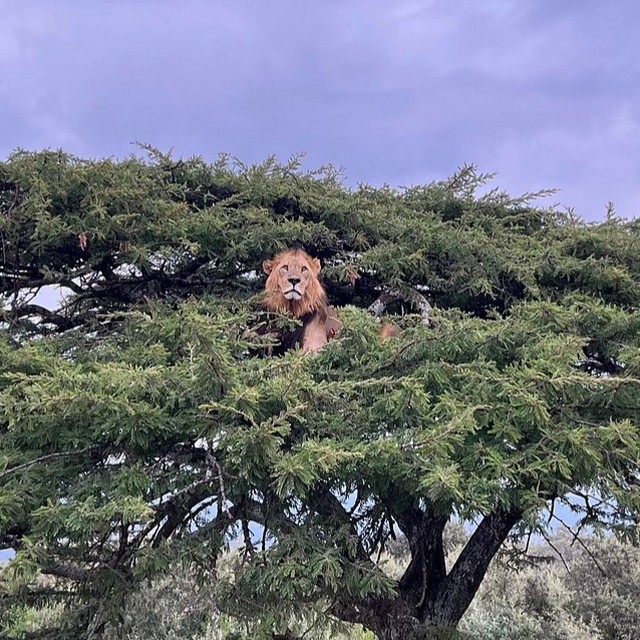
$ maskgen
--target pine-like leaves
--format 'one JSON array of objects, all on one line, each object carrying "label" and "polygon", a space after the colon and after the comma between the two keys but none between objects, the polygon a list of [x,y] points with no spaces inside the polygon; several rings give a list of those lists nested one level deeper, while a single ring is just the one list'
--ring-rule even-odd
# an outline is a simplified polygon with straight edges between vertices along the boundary
[{"label": "pine-like leaves", "polygon": [[[60,622],[99,634],[139,579],[166,571],[180,560],[209,568],[226,545],[240,546],[236,570],[218,578],[219,605],[258,624],[286,625],[286,617],[329,608],[335,615],[376,628],[375,616],[392,602],[421,623],[449,618],[439,602],[461,600],[456,574],[439,573],[440,535],[449,516],[487,524],[457,567],[478,582],[486,558],[518,519],[532,526],[551,501],[581,496],[585,520],[633,531],[638,513],[640,359],[640,270],[637,223],[610,218],[593,226],[494,191],[478,198],[474,191],[488,179],[467,167],[445,182],[403,190],[343,187],[333,168],[304,174],[296,161],[247,167],[223,158],[211,166],[199,159],[177,161],[151,150],[151,161],[83,161],[61,153],[17,153],[0,165],[0,288],[4,300],[0,361],[0,541],[18,553],[8,567],[3,612],[44,597],[73,605],[74,614]],[[261,260],[297,241],[322,258],[329,299],[338,306],[345,330],[326,349],[310,358],[294,351],[277,358],[261,356],[268,338],[255,331]],[[375,561],[389,537],[407,535],[415,561],[399,583],[392,583]],[[402,295],[387,311],[404,331],[398,338],[380,342],[377,323],[365,309],[384,291],[394,289]],[[435,308],[427,328],[413,305],[424,295]]]}]

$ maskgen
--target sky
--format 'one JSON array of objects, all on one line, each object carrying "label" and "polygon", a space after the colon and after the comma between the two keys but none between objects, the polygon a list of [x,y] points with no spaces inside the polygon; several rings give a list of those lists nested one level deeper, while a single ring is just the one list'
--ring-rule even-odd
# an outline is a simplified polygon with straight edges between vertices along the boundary
[{"label": "sky", "polygon": [[0,160],[16,149],[60,148],[85,158],[124,158],[136,151],[136,140],[182,157],[196,155],[212,161],[223,151],[249,164],[274,154],[284,161],[296,153],[306,152],[305,166],[310,169],[329,163],[343,168],[346,184],[407,186],[445,179],[462,165],[475,164],[481,172],[497,173],[492,184],[516,196],[552,187],[560,191],[539,203],[573,209],[587,220],[602,219],[611,200],[620,216],[633,217],[640,215],[640,1],[625,0],[0,0]]},{"label": "sky", "polygon": [[310,169],[329,163],[343,168],[346,184],[406,186],[444,179],[462,165],[475,164],[481,172],[497,173],[493,184],[515,195],[556,187],[558,192],[540,204],[571,208],[588,220],[602,219],[611,200],[622,217],[640,216],[640,1],[631,0],[0,0],[0,160],[16,149],[60,148],[84,158],[124,158],[136,151],[136,140],[183,157],[197,154],[212,162],[223,151],[249,164],[274,154],[284,161],[295,154],[306,152],[305,166]]}]

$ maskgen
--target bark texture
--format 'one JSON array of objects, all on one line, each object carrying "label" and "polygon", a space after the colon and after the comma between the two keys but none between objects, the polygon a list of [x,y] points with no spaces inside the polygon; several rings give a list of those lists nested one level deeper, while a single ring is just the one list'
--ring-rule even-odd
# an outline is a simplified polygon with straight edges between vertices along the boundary
[{"label": "bark texture", "polygon": [[490,563],[512,528],[521,518],[522,512],[515,508],[507,509],[500,507],[485,516],[467,543],[451,570],[446,573],[443,533],[448,516],[414,508],[405,512],[398,522],[409,540],[411,560],[398,585],[398,592],[396,598],[374,598],[338,603],[333,608],[334,615],[348,622],[360,623],[374,632],[380,640],[423,640],[446,637],[457,625],[472,601],[488,569]]}]

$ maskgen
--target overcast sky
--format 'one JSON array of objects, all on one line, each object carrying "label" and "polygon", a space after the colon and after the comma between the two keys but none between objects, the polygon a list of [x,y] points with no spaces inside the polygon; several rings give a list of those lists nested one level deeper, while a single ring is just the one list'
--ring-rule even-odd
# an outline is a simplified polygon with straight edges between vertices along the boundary
[{"label": "overcast sky", "polygon": [[328,162],[344,167],[347,185],[363,182],[401,186],[444,179],[463,164],[476,164],[482,172],[497,172],[495,184],[516,195],[553,186],[561,192],[542,203],[571,207],[588,219],[601,218],[610,199],[622,216],[638,216],[640,207],[640,1],[625,0],[0,0],[0,159],[18,147],[34,150],[59,147],[83,157],[126,156],[133,152],[132,141],[144,141],[178,156],[199,155],[211,160],[226,151],[251,164],[273,153],[283,159],[304,150],[309,169]]}]

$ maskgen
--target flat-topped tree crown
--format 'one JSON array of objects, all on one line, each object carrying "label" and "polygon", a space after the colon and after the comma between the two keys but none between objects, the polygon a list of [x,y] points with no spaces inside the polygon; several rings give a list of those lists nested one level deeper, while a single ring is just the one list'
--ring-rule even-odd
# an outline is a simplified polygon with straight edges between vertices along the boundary
[{"label": "flat-topped tree crown", "polygon": [[[250,632],[302,637],[309,618],[359,622],[381,638],[424,638],[439,626],[455,626],[473,598],[490,562],[506,539],[543,530],[560,517],[556,504],[569,501],[578,527],[587,522],[632,534],[637,528],[640,439],[638,432],[640,265],[637,248],[640,225],[611,216],[596,225],[497,191],[476,195],[488,178],[465,167],[449,180],[403,190],[369,187],[347,188],[332,168],[305,173],[296,161],[283,165],[272,159],[250,168],[223,158],[211,165],[198,158],[178,160],[151,150],[150,159],[82,160],[61,152],[17,152],[0,164],[0,291],[3,299],[0,352],[0,542],[17,553],[7,570],[0,624],[16,626],[17,612],[42,602],[65,603],[59,617],[47,618],[60,637],[97,637],[117,622],[127,595],[144,579],[172,570],[178,561],[198,565],[211,583],[216,560],[232,542],[239,555],[232,575],[218,574],[215,595],[218,608],[247,622]],[[340,313],[340,334],[312,357],[294,350],[278,357],[254,357],[265,340],[255,331],[265,279],[262,263],[297,242],[321,261],[326,300]],[[387,575],[378,555],[392,537],[406,536],[412,558],[399,579]],[[452,517],[466,521],[473,532],[455,561],[447,566],[443,530]],[[378,322],[367,309],[382,296],[385,318],[403,330],[392,340],[380,340]]]}]

